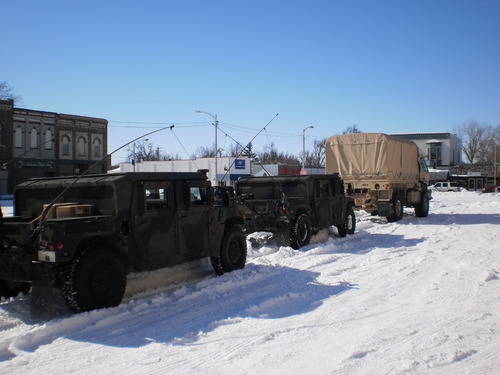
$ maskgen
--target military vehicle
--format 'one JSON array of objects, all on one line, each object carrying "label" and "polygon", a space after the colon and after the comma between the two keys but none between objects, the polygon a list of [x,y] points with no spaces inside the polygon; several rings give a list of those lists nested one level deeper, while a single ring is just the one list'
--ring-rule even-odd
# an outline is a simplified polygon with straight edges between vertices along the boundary
[{"label": "military vehicle", "polygon": [[430,175],[424,160],[419,154],[418,148],[414,142],[409,141],[379,133],[356,133],[329,137],[326,142],[326,173],[338,173],[350,187],[349,192],[354,199],[356,208],[365,210],[375,215],[385,216],[390,223],[402,219],[404,206],[415,208],[416,217],[426,217],[429,212],[429,201],[431,197],[431,191],[427,188],[429,183]]},{"label": "military vehicle", "polygon": [[236,193],[241,203],[246,209],[244,216],[246,220],[247,232],[263,231],[272,232],[281,244],[290,244],[293,248],[297,249],[308,244],[312,235],[316,233],[321,229],[336,226],[341,237],[355,232],[355,217],[352,207],[354,203],[352,199],[347,197],[344,191],[344,183],[337,173],[329,175],[314,175],[262,177],[254,177],[240,178],[236,185]]},{"label": "military vehicle", "polygon": [[[188,173],[152,173],[95,174],[81,177],[75,182],[76,177],[37,178],[28,180],[15,188],[15,216],[4,218],[0,235],[0,280],[14,288],[27,282],[38,288],[60,289],[68,306],[76,312],[119,305],[124,294],[127,273],[158,269],[210,256],[213,268],[218,275],[245,267],[247,251],[242,219],[236,215],[238,211],[233,198],[225,188],[213,189],[204,172]],[[49,209],[46,205],[64,190],[62,197]],[[44,208],[48,209],[45,220],[39,216]]]}]

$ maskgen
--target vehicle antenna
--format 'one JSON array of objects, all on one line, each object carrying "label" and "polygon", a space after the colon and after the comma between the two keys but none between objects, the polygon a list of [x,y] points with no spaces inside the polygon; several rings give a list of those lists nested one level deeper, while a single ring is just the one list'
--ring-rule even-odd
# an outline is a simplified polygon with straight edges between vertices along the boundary
[{"label": "vehicle antenna", "polygon": [[[173,129],[174,125],[170,125],[144,134],[139,136],[117,148],[110,153],[106,155],[89,166],[82,174],[78,176],[51,201],[42,211],[42,213],[39,218],[40,222],[40,228],[42,229],[45,223],[47,214],[52,206],[63,196],[65,192],[75,184],[79,180],[90,172],[94,166],[104,161],[118,151],[138,140],[145,137],[163,130],[169,129]],[[40,234],[44,231],[40,230]]]},{"label": "vehicle antenna", "polygon": [[[243,153],[245,149],[242,145],[231,137],[229,138],[233,139],[242,149],[232,162],[228,168],[222,179],[224,180],[231,168],[234,164],[237,158],[239,158]],[[275,119],[279,116],[279,113],[276,113],[274,117],[261,129],[259,131],[247,144],[247,145],[253,142],[253,141],[262,131],[266,130],[266,127]],[[258,162],[261,167],[269,174],[267,170],[266,170],[260,162]],[[226,134],[227,136],[227,133],[223,133]]]},{"label": "vehicle antenna", "polygon": [[[286,197],[282,188],[281,182],[271,175],[258,158],[256,161],[278,187],[280,191],[281,197],[281,203],[284,203]],[[227,170],[223,177],[223,181],[230,170],[236,159],[242,155],[246,147],[244,146],[229,134],[219,128],[218,129],[224,134],[231,139],[238,145],[243,149],[240,152],[235,158]],[[278,112],[246,145],[251,143],[261,132],[265,130],[267,135],[267,131],[266,127],[280,114]]]}]

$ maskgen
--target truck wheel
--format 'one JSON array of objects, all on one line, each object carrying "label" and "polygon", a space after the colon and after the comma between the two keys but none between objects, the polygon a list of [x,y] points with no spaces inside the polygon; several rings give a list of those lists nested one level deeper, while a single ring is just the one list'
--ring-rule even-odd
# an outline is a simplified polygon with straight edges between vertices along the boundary
[{"label": "truck wheel", "polygon": [[69,308],[75,312],[79,312],[102,308],[117,306],[121,303],[125,291],[126,283],[126,273],[124,264],[117,256],[108,249],[104,248],[96,248],[81,253],[71,264],[67,265],[63,272],[62,287],[62,293]]},{"label": "truck wheel", "polygon": [[402,200],[396,199],[393,201],[392,208],[392,213],[386,217],[388,222],[395,222],[401,220],[403,216],[403,205],[401,201]]},{"label": "truck wheel", "polygon": [[221,275],[227,272],[230,272],[234,270],[244,268],[246,262],[247,252],[247,248],[245,236],[239,228],[233,226],[224,236],[219,255],[217,256],[211,257],[211,263],[217,275]]},{"label": "truck wheel", "polygon": [[303,213],[298,216],[290,225],[290,244],[293,249],[298,249],[309,244],[310,240],[312,236],[312,228],[311,221],[308,214]]},{"label": "truck wheel", "polygon": [[429,212],[429,200],[427,195],[425,191],[422,196],[421,202],[417,205],[415,207],[415,213],[417,217],[427,217]]},{"label": "truck wheel", "polygon": [[351,206],[347,211],[346,216],[346,220],[347,234],[355,234],[356,220],[354,211]]}]

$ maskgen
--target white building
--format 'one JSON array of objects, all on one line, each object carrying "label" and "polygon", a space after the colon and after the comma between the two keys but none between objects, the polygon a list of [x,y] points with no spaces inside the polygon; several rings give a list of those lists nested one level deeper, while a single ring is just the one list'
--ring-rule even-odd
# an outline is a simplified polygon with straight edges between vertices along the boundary
[{"label": "white building", "polygon": [[[195,172],[201,169],[207,169],[209,178],[214,186],[216,185],[215,170],[215,158],[198,158],[196,159],[161,161],[144,161],[135,164],[135,169],[133,163],[120,163],[119,168],[109,171],[114,173],[133,172]],[[251,175],[251,160],[246,157],[221,157],[217,159],[217,181],[223,181],[226,185],[230,185],[240,177],[246,177]]]},{"label": "white building", "polygon": [[456,135],[451,133],[430,132],[428,133],[408,133],[392,134],[390,135],[412,141],[416,144],[421,152],[425,156],[429,166],[435,168],[447,167],[462,163],[462,144],[460,139]]}]

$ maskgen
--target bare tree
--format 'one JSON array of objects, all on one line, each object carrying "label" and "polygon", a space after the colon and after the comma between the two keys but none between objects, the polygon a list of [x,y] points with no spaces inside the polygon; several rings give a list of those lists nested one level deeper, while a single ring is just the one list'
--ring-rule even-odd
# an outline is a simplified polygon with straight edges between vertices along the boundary
[{"label": "bare tree", "polygon": [[256,155],[260,163],[265,164],[272,164],[279,163],[277,164],[296,165],[300,165],[300,161],[296,155],[286,152],[280,152],[276,147],[273,142],[272,142],[264,146],[264,150]]},{"label": "bare tree", "polygon": [[16,101],[20,101],[21,97],[17,95],[14,94],[14,89],[5,81],[0,81],[0,99],[4,100],[8,99],[12,99]]},{"label": "bare tree", "polygon": [[361,131],[356,124],[351,125],[353,126],[349,126],[344,129],[342,133],[343,134],[360,133]]},{"label": "bare tree", "polygon": [[476,121],[470,121],[466,123],[459,127],[459,135],[462,139],[463,143],[463,150],[469,163],[474,163],[478,161],[479,154],[481,153],[481,147],[484,147],[485,135],[485,126],[481,125]]},{"label": "bare tree", "polygon": [[176,154],[164,153],[158,145],[157,147],[154,143],[144,140],[140,140],[142,141],[135,142],[135,147],[130,145],[127,149],[127,159],[130,163],[134,160],[135,162],[148,161],[173,160],[181,158]]},{"label": "bare tree", "polygon": [[193,158],[204,158],[215,157],[216,153],[215,149],[215,145],[211,145],[213,146],[201,146],[197,148],[195,153],[193,154]]},{"label": "bare tree", "polygon": [[494,156],[494,146],[500,143],[500,125],[492,126],[487,125],[482,127],[484,130],[482,139],[479,142],[479,146],[477,154],[477,162],[482,163],[488,163],[492,161]]},{"label": "bare tree", "polygon": [[321,138],[323,139],[318,139],[314,140],[313,145],[313,151],[306,151],[305,156],[305,163],[304,163],[306,167],[315,168],[323,168],[325,164],[325,152],[326,138]]}]

